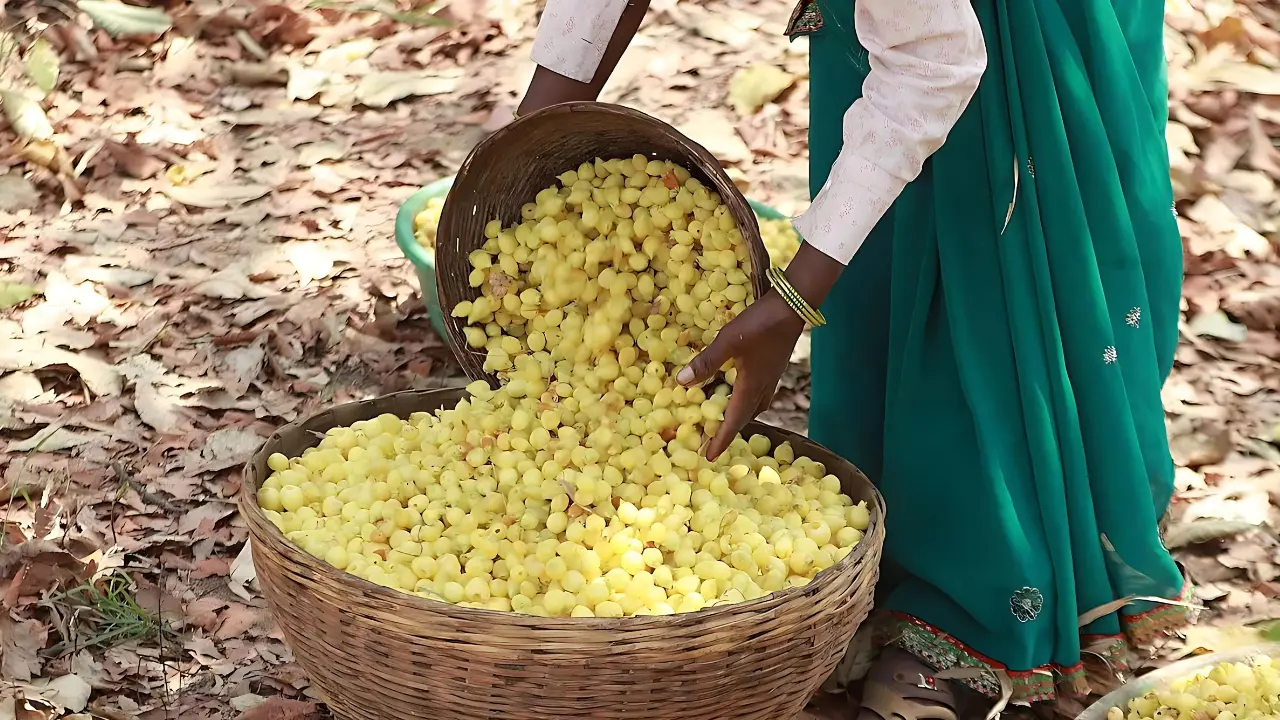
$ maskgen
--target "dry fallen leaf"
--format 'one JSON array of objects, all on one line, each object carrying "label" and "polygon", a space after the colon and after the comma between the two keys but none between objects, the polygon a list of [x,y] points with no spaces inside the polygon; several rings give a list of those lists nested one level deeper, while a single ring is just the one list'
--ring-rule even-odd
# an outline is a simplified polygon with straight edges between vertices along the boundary
[{"label": "dry fallen leaf", "polygon": [[82,711],[86,708],[93,688],[89,682],[74,673],[70,673],[36,685],[42,699],[58,707],[63,711],[78,712]]},{"label": "dry fallen leaf", "polygon": [[740,115],[751,115],[768,103],[775,99],[795,82],[795,76],[776,66],[769,64],[758,64],[737,70],[731,79],[728,98],[730,103]]},{"label": "dry fallen leaf", "polygon": [[9,442],[6,452],[16,453],[36,451],[41,452],[54,452],[67,449],[88,443],[95,439],[91,435],[73,432],[61,427],[51,426],[45,430],[37,433],[26,440]]},{"label": "dry fallen leaf", "polygon": [[1176,523],[1170,526],[1164,536],[1165,546],[1170,550],[1229,537],[1257,529],[1256,526],[1239,521],[1211,520],[1206,519],[1183,523]]},{"label": "dry fallen leaf", "polygon": [[76,5],[92,19],[94,24],[108,32],[112,37],[120,37],[136,35],[158,35],[164,33],[173,25],[167,13],[158,8],[141,7],[108,0],[77,0]]},{"label": "dry fallen leaf", "polygon": [[700,144],[723,162],[745,162],[751,158],[751,151],[722,111],[708,109],[695,111],[689,114],[678,129],[696,142]]},{"label": "dry fallen leaf", "polygon": [[230,702],[232,709],[241,713],[263,704],[267,702],[267,698],[251,693],[237,696],[232,698]]},{"label": "dry fallen leaf", "polygon": [[243,397],[249,389],[252,382],[257,380],[263,367],[266,353],[263,344],[257,343],[247,347],[237,348],[227,353],[223,359],[223,365],[226,371],[222,376],[225,381],[227,391],[233,396],[237,398]]},{"label": "dry fallen leaf", "polygon": [[195,284],[192,291],[207,296],[226,300],[253,299],[261,299],[272,295],[269,291],[250,280],[239,268],[227,268],[214,274]]},{"label": "dry fallen leaf", "polygon": [[53,138],[54,130],[38,100],[24,93],[14,90],[0,90],[0,107],[9,123],[19,137],[25,140],[49,140]]},{"label": "dry fallen leaf", "polygon": [[313,67],[333,73],[337,73],[347,71],[353,63],[365,60],[377,50],[379,44],[375,38],[368,36],[361,36],[323,50],[316,56]]},{"label": "dry fallen leaf", "polygon": [[38,654],[45,646],[48,629],[36,620],[13,620],[5,610],[0,610],[0,679],[26,682],[39,675],[42,664]]},{"label": "dry fallen leaf", "polygon": [[1258,645],[1262,638],[1257,629],[1241,625],[1217,626],[1197,625],[1186,628],[1183,632],[1185,649],[1173,658],[1190,655],[1200,650],[1206,650],[1212,652],[1224,652]]},{"label": "dry fallen leaf", "polygon": [[1198,314],[1189,321],[1188,326],[1191,332],[1199,336],[1208,336],[1235,343],[1243,342],[1248,337],[1248,328],[1232,321],[1221,309],[1210,312]]},{"label": "dry fallen leaf", "polygon": [[1187,217],[1204,225],[1221,244],[1220,247],[1232,257],[1242,259],[1251,257],[1266,258],[1270,252],[1271,246],[1267,239],[1243,222],[1237,213],[1216,195],[1209,194],[1201,197],[1187,211]]},{"label": "dry fallen leaf", "polygon": [[755,31],[760,27],[763,21],[758,15],[722,7],[712,11],[693,4],[681,5],[681,12],[676,20],[691,28],[701,36],[724,44],[734,49],[741,50],[746,48],[754,41],[760,37]]},{"label": "dry fallen leaf", "polygon": [[184,619],[182,601],[169,592],[145,581],[139,581],[135,596],[135,600],[139,607],[145,610],[151,615],[166,622],[179,623]]},{"label": "dry fallen leaf", "polygon": [[244,126],[262,126],[291,125],[315,118],[321,113],[322,108],[302,105],[298,106],[259,108],[231,114],[226,117],[227,121],[233,125]]},{"label": "dry fallen leaf", "polygon": [[94,659],[90,651],[82,650],[73,656],[71,662],[71,671],[86,681],[95,689],[110,689],[111,685],[102,665]]},{"label": "dry fallen leaf", "polygon": [[228,602],[214,596],[207,596],[197,599],[187,605],[185,609],[185,616],[188,624],[208,630],[212,630],[217,621],[217,612],[227,606]]},{"label": "dry fallen leaf", "polygon": [[251,430],[243,428],[222,428],[211,433],[199,447],[188,454],[185,462],[187,471],[192,473],[203,472],[212,472],[241,465],[246,462],[263,442],[264,438]]},{"label": "dry fallen leaf", "polygon": [[131,141],[125,144],[108,141],[104,146],[108,153],[122,170],[131,177],[138,179],[150,179],[165,169],[165,162],[151,155],[145,147]]},{"label": "dry fallen leaf", "polygon": [[56,365],[66,365],[76,370],[89,388],[97,394],[111,396],[118,395],[121,389],[121,378],[119,372],[109,364],[85,354],[69,352],[46,342],[41,335],[32,338],[16,339],[7,339],[0,343],[0,370],[33,370]]},{"label": "dry fallen leaf", "polygon": [[238,596],[248,602],[253,600],[249,589],[256,581],[256,568],[253,562],[252,553],[252,544],[247,540],[231,567],[228,584],[229,588]]},{"label": "dry fallen leaf", "polygon": [[16,173],[1,173],[0,178],[0,212],[12,212],[35,209],[39,204],[41,197],[33,184]]},{"label": "dry fallen leaf", "polygon": [[292,8],[282,4],[269,4],[262,6],[247,18],[245,25],[251,28],[253,36],[268,47],[283,45],[303,47],[315,37],[310,28],[311,16],[302,14]]},{"label": "dry fallen leaf", "polygon": [[59,74],[60,64],[60,58],[47,39],[40,37],[35,40],[28,50],[25,59],[25,70],[27,75],[40,90],[47,95],[56,86]]},{"label": "dry fallen leaf", "polygon": [[319,720],[320,716],[318,707],[315,703],[291,700],[277,696],[273,696],[264,703],[255,706],[238,716],[235,720]]},{"label": "dry fallen leaf", "polygon": [[220,623],[214,637],[220,640],[224,640],[240,636],[256,626],[262,618],[261,613],[257,610],[241,604],[232,604],[220,614]]},{"label": "dry fallen leaf", "polygon": [[218,181],[198,181],[182,186],[169,186],[162,189],[165,194],[175,201],[187,206],[210,209],[232,207],[256,200],[271,192],[270,186],[254,183]]},{"label": "dry fallen leaf", "polygon": [[235,512],[235,506],[229,503],[213,502],[208,502],[199,505],[185,514],[180,520],[178,526],[178,533],[184,535],[190,535],[194,533],[206,534],[212,531],[215,526],[219,521]]},{"label": "dry fallen leaf", "polygon": [[300,242],[295,242],[286,247],[286,254],[290,262],[298,273],[303,285],[328,277],[333,273],[335,265],[335,257],[329,248],[320,243]]},{"label": "dry fallen leaf", "polygon": [[324,162],[334,160],[341,160],[347,153],[341,144],[330,142],[313,142],[298,147],[297,166],[302,167],[309,167]]},{"label": "dry fallen leaf", "polygon": [[1224,309],[1234,317],[1239,318],[1245,327],[1263,332],[1280,330],[1280,288],[1270,288],[1256,291],[1241,291],[1224,300]]},{"label": "dry fallen leaf", "polygon": [[450,92],[458,86],[459,78],[425,75],[419,72],[378,72],[367,75],[361,79],[356,88],[356,101],[369,107],[383,108],[398,100],[408,97],[438,95]]},{"label": "dry fallen leaf", "polygon": [[1275,69],[1249,63],[1229,62],[1217,66],[1209,75],[1209,79],[1223,84],[1237,91],[1265,95],[1280,95],[1280,73]]},{"label": "dry fallen leaf", "polygon": [[134,400],[135,408],[141,420],[152,427],[161,432],[176,432],[182,429],[180,425],[181,415],[176,404],[170,399],[166,397],[152,384],[145,382],[138,382],[135,386]]},{"label": "dry fallen leaf", "polygon": [[6,310],[24,302],[35,295],[39,291],[36,287],[22,283],[5,281],[0,280],[0,310]]}]

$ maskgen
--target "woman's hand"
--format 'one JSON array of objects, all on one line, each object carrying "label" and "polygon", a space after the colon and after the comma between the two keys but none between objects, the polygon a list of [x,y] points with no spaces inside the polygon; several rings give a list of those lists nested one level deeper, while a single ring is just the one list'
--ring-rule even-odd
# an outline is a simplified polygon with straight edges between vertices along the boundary
[{"label": "woman's hand", "polygon": [[[768,408],[779,381],[788,364],[796,343],[806,323],[775,290],[770,290],[724,327],[711,344],[677,375],[677,381],[686,387],[706,382],[729,360],[733,360],[737,375],[722,425],[706,449],[706,457],[711,460],[718,458],[747,423]],[[813,308],[820,307],[842,273],[845,266],[804,242],[787,267],[786,275],[793,288]]]},{"label": "woman's hand", "polygon": [[733,360],[737,373],[722,425],[706,449],[706,458],[713,460],[720,456],[747,423],[769,407],[781,376],[787,367],[793,350],[806,324],[776,291],[770,291],[720,330],[713,342],[677,375],[677,381],[686,386],[698,385],[711,379],[728,360]]}]

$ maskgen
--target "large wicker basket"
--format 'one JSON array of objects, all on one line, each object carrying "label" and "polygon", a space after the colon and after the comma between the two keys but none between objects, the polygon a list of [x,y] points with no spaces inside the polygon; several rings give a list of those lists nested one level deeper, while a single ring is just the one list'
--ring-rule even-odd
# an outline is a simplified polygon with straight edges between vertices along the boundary
[{"label": "large wicker basket", "polygon": [[635,720],[786,720],[800,714],[809,696],[838,663],[854,633],[871,608],[884,536],[884,504],[878,492],[854,466],[801,436],[755,423],[746,431],[792,442],[797,452],[822,462],[854,499],[868,501],[872,525],[855,551],[804,587],[772,594],[754,601],[669,616],[614,619],[547,619],[513,613],[463,608],[389,590],[334,568],[289,543],[257,506],[256,489],[269,472],[265,460],[274,451],[296,457],[327,429],[386,413],[402,416],[454,405],[465,390],[409,391],[337,407],[277,430],[247,465],[239,504],[250,529],[258,580],[293,652],[335,714],[340,720],[476,719],[481,718]]},{"label": "large wicker basket", "polygon": [[484,226],[496,216],[506,227],[521,220],[521,207],[565,172],[597,158],[629,157],[638,154],[679,163],[705,184],[716,189],[733,216],[748,245],[754,295],[759,298],[767,288],[763,270],[769,262],[754,211],[714,157],[707,150],[662,121],[627,107],[595,102],[575,102],[553,106],[517,119],[479,144],[460,167],[443,209],[437,232],[436,262],[437,288],[449,335],[467,374],[474,379],[483,377],[496,385],[498,379],[482,370],[484,354],[467,352],[462,319],[452,317],[450,311],[459,301],[473,299],[480,293],[469,285],[469,254],[485,243]]}]

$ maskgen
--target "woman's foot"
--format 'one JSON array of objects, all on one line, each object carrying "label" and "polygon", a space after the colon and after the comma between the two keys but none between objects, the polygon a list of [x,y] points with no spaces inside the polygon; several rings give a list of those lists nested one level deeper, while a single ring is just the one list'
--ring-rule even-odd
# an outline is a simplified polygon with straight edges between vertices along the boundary
[{"label": "woman's foot", "polygon": [[906,651],[895,648],[886,648],[867,675],[858,720],[957,720],[957,701],[950,682],[933,677],[936,672]]}]

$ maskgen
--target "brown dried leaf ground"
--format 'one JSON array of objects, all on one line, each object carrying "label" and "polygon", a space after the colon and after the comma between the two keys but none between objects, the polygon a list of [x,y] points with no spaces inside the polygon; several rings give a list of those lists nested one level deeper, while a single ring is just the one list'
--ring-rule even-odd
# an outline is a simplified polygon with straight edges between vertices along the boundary
[{"label": "brown dried leaf ground", "polygon": [[[153,42],[113,41],[102,33],[64,28],[49,34],[63,62],[60,84],[43,104],[57,134],[54,144],[20,144],[10,128],[0,134],[0,282],[32,285],[37,295],[0,313],[0,494],[5,503],[0,565],[0,676],[0,718],[316,718],[306,678],[283,645],[241,555],[247,533],[233,510],[238,466],[273,427],[333,403],[458,380],[450,354],[427,324],[411,269],[393,244],[392,219],[399,204],[420,185],[451,173],[476,142],[504,122],[532,68],[526,60],[536,8],[517,0],[453,2],[451,27],[404,26],[379,15],[230,0],[168,4],[176,29]],[[1204,625],[1166,647],[1164,656],[1255,641],[1257,623],[1280,617],[1280,547],[1272,529],[1280,500],[1280,265],[1280,198],[1280,14],[1273,3],[1193,0],[1169,5],[1171,154],[1187,257],[1184,341],[1165,399],[1179,471],[1178,516],[1170,536],[1209,609]],[[664,1],[657,8],[605,94],[675,123],[719,155],[748,194],[791,213],[806,198],[806,49],[779,37],[789,9],[782,0]],[[728,97],[733,73],[762,64],[791,74],[789,89],[754,113],[746,96]],[[803,346],[770,417],[802,430],[808,380]],[[777,80],[757,73],[756,91]]]}]

